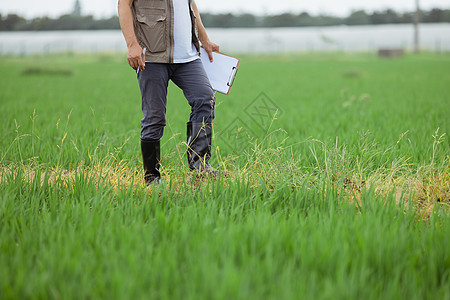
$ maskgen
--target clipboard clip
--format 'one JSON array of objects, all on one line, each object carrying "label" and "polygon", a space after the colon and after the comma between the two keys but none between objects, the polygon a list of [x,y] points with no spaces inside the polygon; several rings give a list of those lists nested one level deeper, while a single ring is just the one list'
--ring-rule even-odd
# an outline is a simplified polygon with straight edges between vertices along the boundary
[{"label": "clipboard clip", "polygon": [[227,86],[231,87],[233,83],[237,72],[237,68],[235,67],[233,67],[229,78],[227,84]]}]

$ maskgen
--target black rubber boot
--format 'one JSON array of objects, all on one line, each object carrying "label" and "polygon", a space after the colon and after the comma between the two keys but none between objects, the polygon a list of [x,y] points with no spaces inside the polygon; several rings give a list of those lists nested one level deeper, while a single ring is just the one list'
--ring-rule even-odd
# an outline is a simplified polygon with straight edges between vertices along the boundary
[{"label": "black rubber boot", "polygon": [[209,164],[209,160],[211,157],[212,131],[212,123],[194,122],[187,122],[187,155],[189,167],[190,171],[197,171],[202,174],[207,174],[218,175],[219,172],[215,169]]},{"label": "black rubber boot", "polygon": [[147,185],[152,184],[159,183],[161,177],[160,173],[158,169],[160,164],[160,141],[142,140],[141,138],[141,149],[143,161],[144,172],[144,179]]}]

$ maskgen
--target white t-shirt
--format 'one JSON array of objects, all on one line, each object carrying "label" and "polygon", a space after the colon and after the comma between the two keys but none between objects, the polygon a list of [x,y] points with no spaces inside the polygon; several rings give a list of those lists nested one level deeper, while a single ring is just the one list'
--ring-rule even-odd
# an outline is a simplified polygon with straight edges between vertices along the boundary
[{"label": "white t-shirt", "polygon": [[174,63],[186,63],[194,60],[199,57],[198,53],[192,41],[192,25],[190,15],[189,0],[172,0],[174,9]]}]

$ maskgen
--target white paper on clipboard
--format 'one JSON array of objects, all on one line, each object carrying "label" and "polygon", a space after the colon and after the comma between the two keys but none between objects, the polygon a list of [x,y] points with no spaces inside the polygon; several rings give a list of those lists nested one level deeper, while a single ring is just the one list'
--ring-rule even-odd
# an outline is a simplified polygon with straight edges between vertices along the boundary
[{"label": "white paper on clipboard", "polygon": [[208,56],[207,52],[202,48],[200,57],[211,84],[214,90],[227,95],[229,92],[234,80],[240,61],[239,59],[217,52],[213,52],[213,62],[211,63]]}]

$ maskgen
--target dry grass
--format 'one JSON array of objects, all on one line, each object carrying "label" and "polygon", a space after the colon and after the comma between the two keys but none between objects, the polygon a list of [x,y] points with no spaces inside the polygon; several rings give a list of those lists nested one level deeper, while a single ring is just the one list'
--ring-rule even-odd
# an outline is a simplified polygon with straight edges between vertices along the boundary
[{"label": "dry grass", "polygon": [[[415,206],[423,219],[429,218],[435,205],[441,205],[446,212],[450,213],[450,166],[446,167],[440,171],[431,166],[421,167],[417,173],[410,173],[394,178],[389,174],[380,171],[373,174],[366,180],[361,180],[361,173],[357,176],[340,178],[333,181],[327,181],[327,177],[320,173],[313,175],[307,172],[302,173],[297,161],[284,162],[284,167],[281,171],[290,179],[289,183],[293,191],[305,187],[305,181],[310,186],[321,189],[326,189],[336,190],[338,195],[351,203],[360,204],[362,195],[368,190],[373,190],[378,195],[395,195],[397,203],[404,203]],[[11,180],[16,180],[18,176],[22,176],[22,180],[29,183],[39,180],[41,186],[45,184],[62,186],[71,189],[77,180],[82,180],[87,183],[107,185],[116,193],[125,188],[152,193],[154,186],[145,186],[141,169],[130,167],[124,162],[113,162],[109,160],[104,160],[92,166],[86,166],[83,162],[71,170],[59,168],[44,168],[32,164],[24,165],[13,164],[0,166],[0,182],[7,183]],[[227,166],[227,176],[223,181],[224,189],[235,181],[247,182],[254,191],[263,188],[269,192],[273,192],[280,183],[285,182],[279,173],[274,175],[272,165],[279,162],[272,156],[281,153],[281,148],[269,151],[272,164],[267,162],[267,158],[255,157],[254,161],[243,168],[237,168],[231,164]],[[197,178],[188,171],[182,172],[174,169],[162,169],[163,184],[173,189],[173,194],[182,197],[188,187],[195,188],[213,179],[211,178]]]}]

